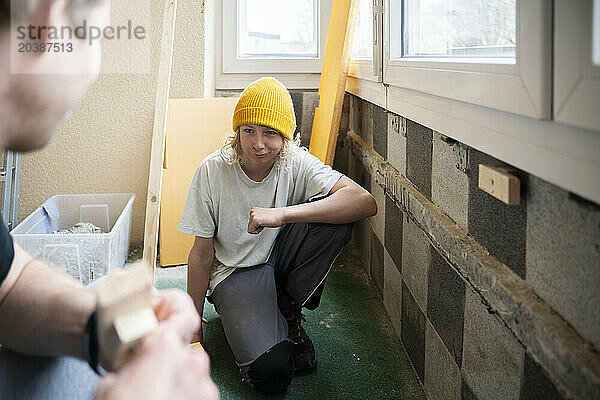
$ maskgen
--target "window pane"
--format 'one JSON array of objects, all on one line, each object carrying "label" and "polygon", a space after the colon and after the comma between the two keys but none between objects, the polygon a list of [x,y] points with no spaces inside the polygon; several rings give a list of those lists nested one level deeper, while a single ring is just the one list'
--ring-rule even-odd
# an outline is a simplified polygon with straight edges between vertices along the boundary
[{"label": "window pane", "polygon": [[516,58],[516,0],[405,0],[404,7],[404,35],[403,56],[458,57],[477,57]]},{"label": "window pane", "polygon": [[595,65],[600,65],[600,0],[594,0],[593,23],[593,36],[592,40],[593,44],[592,43],[593,49],[593,61]]},{"label": "window pane", "polygon": [[243,58],[267,58],[272,57],[277,58],[288,57],[317,58],[319,41],[318,28],[318,14],[319,0],[238,0],[238,57]]},{"label": "window pane", "polygon": [[361,0],[359,6],[359,12],[356,24],[351,54],[351,58],[356,59],[361,58],[372,59],[373,55],[373,4],[372,0]]}]

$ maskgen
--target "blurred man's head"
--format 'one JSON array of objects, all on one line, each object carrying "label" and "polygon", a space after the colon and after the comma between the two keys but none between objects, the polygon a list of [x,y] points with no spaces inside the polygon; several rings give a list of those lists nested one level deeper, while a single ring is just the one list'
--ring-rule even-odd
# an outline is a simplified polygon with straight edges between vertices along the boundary
[{"label": "blurred man's head", "polygon": [[[110,4],[110,0],[13,0],[0,0],[0,147],[18,151],[28,151],[44,146],[52,137],[60,123],[97,77],[101,55],[99,46],[90,46],[87,39],[74,36],[70,39],[71,51],[63,47],[61,51],[39,51],[40,43],[58,42],[49,37],[49,29],[38,30],[42,27],[50,27],[74,29],[86,20],[88,25],[94,23],[103,24]],[[31,43],[25,48],[30,50],[17,53],[18,48],[11,48],[11,42],[17,35],[16,26],[26,27],[27,37],[20,42]],[[61,69],[65,71],[86,71],[83,73],[55,73]],[[11,2],[17,7],[12,10],[12,30],[11,27]],[[34,32],[33,38],[28,33]],[[36,47],[38,51],[30,51]]]}]

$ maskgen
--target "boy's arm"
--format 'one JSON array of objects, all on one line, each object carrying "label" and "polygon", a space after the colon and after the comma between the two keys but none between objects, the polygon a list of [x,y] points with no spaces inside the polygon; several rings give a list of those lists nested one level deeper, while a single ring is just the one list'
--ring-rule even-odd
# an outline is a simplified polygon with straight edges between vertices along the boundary
[{"label": "boy's arm", "polygon": [[[214,256],[213,238],[204,238],[196,236],[193,246],[188,257],[188,269],[187,292],[192,298],[198,314],[202,317],[203,311],[204,303]],[[192,342],[203,342],[202,331],[202,327],[200,326],[197,332],[192,338]]]},{"label": "boy's arm", "polygon": [[250,217],[248,225],[248,233],[258,234],[265,227],[277,227],[287,223],[304,222],[314,222],[338,224],[351,222],[375,215],[377,211],[377,206],[374,199],[370,193],[346,176],[342,176],[329,192],[330,196],[318,201],[280,208],[263,208],[255,207],[250,210]]}]

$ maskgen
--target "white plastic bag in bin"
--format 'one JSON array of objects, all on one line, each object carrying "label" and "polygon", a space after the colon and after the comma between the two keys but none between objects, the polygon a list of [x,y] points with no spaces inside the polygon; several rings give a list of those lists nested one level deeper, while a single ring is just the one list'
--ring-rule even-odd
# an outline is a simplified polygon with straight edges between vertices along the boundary
[{"label": "white plastic bag in bin", "polygon": [[[11,231],[15,241],[32,255],[55,265],[86,285],[95,279],[115,270],[122,268],[127,258],[129,246],[132,207],[136,195],[127,193],[125,194],[96,194],[58,195],[50,198]],[[102,229],[104,233],[84,234],[54,234],[55,231],[70,228],[79,222],[90,222]]]}]

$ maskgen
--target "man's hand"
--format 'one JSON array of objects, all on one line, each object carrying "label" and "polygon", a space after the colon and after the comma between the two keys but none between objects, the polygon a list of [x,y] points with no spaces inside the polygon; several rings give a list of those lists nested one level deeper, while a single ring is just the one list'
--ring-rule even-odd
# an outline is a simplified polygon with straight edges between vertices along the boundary
[{"label": "man's hand", "polygon": [[266,208],[254,207],[250,210],[250,214],[248,226],[248,233],[253,234],[258,234],[266,227],[270,227],[272,228],[279,227],[285,224],[284,217],[284,208]]},{"label": "man's hand", "polygon": [[[192,299],[184,292],[178,289],[168,289],[154,292],[152,298],[152,308],[159,323],[159,329],[167,329],[177,336],[182,344],[189,344],[195,334],[200,328],[200,318],[194,306]],[[104,357],[104,353],[100,350],[99,361],[103,368],[109,371],[113,371],[116,368]],[[129,364],[129,360],[135,352],[135,348],[128,353],[124,362]],[[122,368],[118,366],[117,369]]]},{"label": "man's hand", "polygon": [[173,330],[181,338],[183,343],[189,344],[193,337],[200,329],[201,319],[197,312],[191,297],[181,290],[175,289],[165,289],[157,292],[153,299],[153,309],[159,322],[159,327],[166,327]]},{"label": "man's hand", "polygon": [[180,335],[171,328],[176,326],[172,325],[168,327],[162,326],[153,334],[144,340],[140,346],[135,352],[129,362],[116,373],[111,373],[102,378],[99,384],[94,399],[99,400],[142,399],[150,400],[175,399],[201,399],[214,400],[219,399],[218,389],[209,377],[209,357],[203,350],[193,353],[187,343],[182,343]]}]

